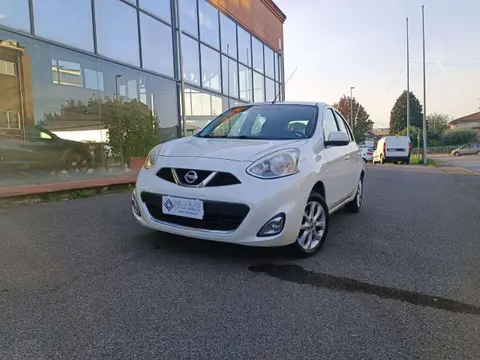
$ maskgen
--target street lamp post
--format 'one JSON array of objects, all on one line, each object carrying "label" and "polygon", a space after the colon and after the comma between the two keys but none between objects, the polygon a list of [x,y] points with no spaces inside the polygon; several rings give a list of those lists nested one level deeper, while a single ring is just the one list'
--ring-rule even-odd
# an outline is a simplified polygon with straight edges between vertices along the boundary
[{"label": "street lamp post", "polygon": [[350,125],[353,130],[353,128],[353,95],[353,89],[356,87],[351,86],[350,89]]}]

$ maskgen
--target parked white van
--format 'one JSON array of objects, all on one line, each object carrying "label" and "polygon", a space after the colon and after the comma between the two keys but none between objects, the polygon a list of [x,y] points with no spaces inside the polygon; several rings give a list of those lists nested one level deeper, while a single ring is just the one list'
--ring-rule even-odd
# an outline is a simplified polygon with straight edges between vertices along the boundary
[{"label": "parked white van", "polygon": [[388,136],[382,138],[378,141],[377,146],[374,152],[372,162],[373,164],[378,163],[397,163],[401,162],[409,165],[410,160],[411,148],[411,144],[410,139],[406,136]]}]

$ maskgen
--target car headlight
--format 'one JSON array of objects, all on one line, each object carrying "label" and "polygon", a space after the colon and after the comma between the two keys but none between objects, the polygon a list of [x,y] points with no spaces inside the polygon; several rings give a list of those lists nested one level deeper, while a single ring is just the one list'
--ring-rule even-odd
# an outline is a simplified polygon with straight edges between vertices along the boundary
[{"label": "car headlight", "polygon": [[266,179],[271,179],[278,178],[294,174],[298,172],[298,164],[300,153],[298,149],[285,149],[267,155],[261,158],[248,167],[246,171],[249,175],[259,178]]},{"label": "car headlight", "polygon": [[157,146],[153,148],[148,155],[144,164],[144,168],[148,170],[149,169],[150,169],[156,164],[159,154],[161,147],[162,146]]}]

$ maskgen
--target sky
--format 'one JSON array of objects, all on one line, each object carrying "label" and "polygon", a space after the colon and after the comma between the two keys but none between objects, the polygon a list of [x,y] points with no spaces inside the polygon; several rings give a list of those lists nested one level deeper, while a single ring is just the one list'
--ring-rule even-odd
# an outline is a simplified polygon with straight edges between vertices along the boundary
[{"label": "sky", "polygon": [[390,110],[399,96],[406,88],[406,17],[409,17],[410,51],[410,88],[423,106],[422,35],[422,4],[425,7],[426,57],[426,113],[444,113],[456,119],[480,110],[480,0],[403,0],[273,0],[287,17],[284,27],[285,73],[286,80],[297,69],[286,86],[286,100],[322,101],[332,104],[344,94],[350,95],[350,87],[354,85],[353,95],[367,110],[376,128],[389,127]]}]

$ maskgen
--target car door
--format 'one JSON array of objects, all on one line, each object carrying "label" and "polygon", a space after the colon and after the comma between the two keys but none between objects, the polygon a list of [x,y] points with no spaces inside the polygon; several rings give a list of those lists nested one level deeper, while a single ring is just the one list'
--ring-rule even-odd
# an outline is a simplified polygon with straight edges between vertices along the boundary
[{"label": "car door", "polygon": [[[345,158],[347,155],[347,146],[331,146],[324,149],[324,154],[326,161],[326,177],[325,181],[326,193],[326,198],[327,204],[330,209],[334,208],[342,203],[345,199],[345,189],[349,186],[347,177],[348,171]],[[329,134],[333,131],[339,131],[338,124],[332,109],[327,106],[324,110],[322,126],[323,126],[323,133],[324,141],[328,139]]]},{"label": "car door", "polygon": [[350,143],[345,148],[345,164],[346,168],[347,176],[346,182],[348,183],[348,187],[344,190],[346,191],[345,198],[349,197],[357,188],[360,175],[362,168],[363,168],[361,151],[348,124],[341,114],[337,111],[334,111],[337,121],[338,126],[340,131],[344,132],[348,135],[350,139]]}]

